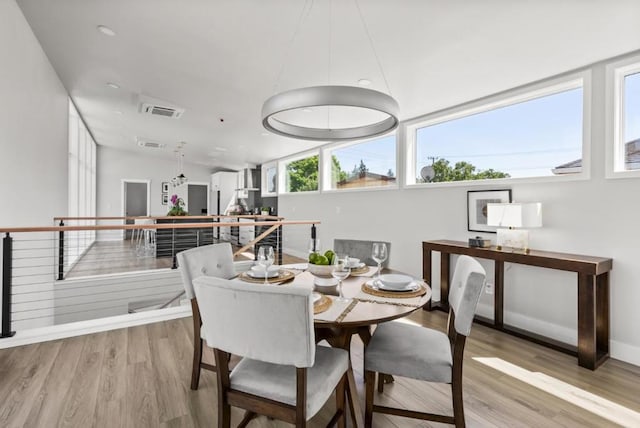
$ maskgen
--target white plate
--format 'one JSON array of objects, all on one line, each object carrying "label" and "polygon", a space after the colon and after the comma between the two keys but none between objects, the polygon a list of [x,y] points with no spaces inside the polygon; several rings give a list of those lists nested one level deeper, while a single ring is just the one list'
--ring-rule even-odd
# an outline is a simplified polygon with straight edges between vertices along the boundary
[{"label": "white plate", "polygon": [[376,280],[374,280],[372,284],[373,284],[374,288],[377,288],[384,291],[399,292],[411,292],[416,291],[420,288],[420,284],[416,282],[412,282],[406,285],[405,287],[401,288],[390,288],[388,287]]},{"label": "white plate", "polygon": [[411,276],[399,274],[387,274],[379,276],[379,282],[384,286],[386,290],[402,290],[406,288],[413,280]]},{"label": "white plate", "polygon": [[[265,275],[264,270],[258,271],[250,270],[246,272],[248,276],[258,279],[264,279]],[[268,278],[273,278],[278,276],[279,274],[279,270],[276,270],[268,273]]]},{"label": "white plate", "polygon": [[312,295],[312,299],[314,304],[318,303],[322,297],[320,293],[314,292]]},{"label": "white plate", "polygon": [[362,265],[365,264],[360,262],[360,259],[354,258],[349,258],[347,264],[349,268],[358,268]]}]

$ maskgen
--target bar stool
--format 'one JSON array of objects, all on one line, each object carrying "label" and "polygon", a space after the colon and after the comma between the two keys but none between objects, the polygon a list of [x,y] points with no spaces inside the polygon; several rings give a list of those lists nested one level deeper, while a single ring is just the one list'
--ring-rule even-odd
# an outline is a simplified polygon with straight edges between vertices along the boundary
[{"label": "bar stool", "polygon": [[[135,234],[134,234],[136,242],[136,254],[138,257],[151,256],[155,256],[156,242],[156,229],[134,229]],[[150,225],[155,224],[153,219],[140,218],[142,219],[135,219],[133,224],[140,225]]]}]

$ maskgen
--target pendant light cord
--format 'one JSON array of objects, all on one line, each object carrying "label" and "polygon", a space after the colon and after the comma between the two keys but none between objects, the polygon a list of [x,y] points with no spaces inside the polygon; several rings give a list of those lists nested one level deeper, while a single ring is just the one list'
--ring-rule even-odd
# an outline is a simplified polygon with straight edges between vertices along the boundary
[{"label": "pendant light cord", "polygon": [[384,83],[389,94],[389,95],[393,96],[385,74],[383,69],[378,55],[368,28],[364,19],[358,0],[354,0],[358,13],[366,35],[367,35],[369,42],[375,58],[378,66],[380,70]]},{"label": "pendant light cord", "polygon": [[295,30],[290,40],[284,55],[282,63],[275,82],[273,92],[276,93],[278,92],[278,88],[283,74],[285,65],[290,54],[296,39],[300,31],[302,24],[308,17],[312,9],[314,0],[306,0],[304,5],[300,13],[297,25]]}]

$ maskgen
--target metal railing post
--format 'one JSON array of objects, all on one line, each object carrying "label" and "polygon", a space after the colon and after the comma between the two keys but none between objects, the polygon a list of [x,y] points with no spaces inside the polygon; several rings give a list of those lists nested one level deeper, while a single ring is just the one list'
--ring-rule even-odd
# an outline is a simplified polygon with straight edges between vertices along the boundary
[{"label": "metal railing post", "polygon": [[[64,244],[65,238],[64,231],[59,231],[59,238],[58,261],[58,280],[64,280]],[[64,222],[61,220],[58,226],[64,226]]]},{"label": "metal railing post", "polygon": [[172,244],[171,242],[172,248],[172,269],[177,269],[177,259],[175,249],[175,239],[176,231],[175,226],[172,230]]},{"label": "metal railing post", "polygon": [[319,249],[316,248],[316,228],[315,224],[312,224],[311,229],[312,248],[313,251],[315,252],[319,250]]},{"label": "metal railing post", "polygon": [[0,338],[5,338],[15,336],[15,331],[11,331],[11,299],[12,277],[12,238],[8,232],[6,235],[3,239],[3,256],[2,265],[3,269],[2,278],[2,314]]},{"label": "metal railing post", "polygon": [[280,266],[283,262],[283,258],[282,239],[282,226],[277,227],[277,238],[276,236],[277,242],[278,259],[278,263]]}]

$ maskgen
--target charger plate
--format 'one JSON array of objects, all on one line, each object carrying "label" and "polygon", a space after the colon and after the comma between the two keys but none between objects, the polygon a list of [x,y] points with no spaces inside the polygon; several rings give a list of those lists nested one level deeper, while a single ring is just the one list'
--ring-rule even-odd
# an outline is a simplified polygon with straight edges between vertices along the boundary
[{"label": "charger plate", "polygon": [[381,289],[377,287],[374,280],[369,280],[362,284],[361,290],[366,293],[375,296],[389,298],[410,298],[417,297],[421,296],[425,294],[427,290],[423,282],[419,281],[414,281],[410,284],[417,284],[418,288],[414,291],[386,291]]},{"label": "charger plate", "polygon": [[[285,270],[280,270],[277,276],[267,279],[267,283],[272,284],[278,284],[292,279],[295,277],[295,273],[291,271]],[[264,278],[255,278],[247,274],[246,272],[242,272],[239,276],[239,280],[240,279],[246,282],[255,283],[264,283]]]},{"label": "charger plate", "polygon": [[318,314],[326,311],[330,308],[332,304],[332,300],[328,297],[324,295],[321,294],[321,299],[315,304],[314,305],[314,314]]}]

